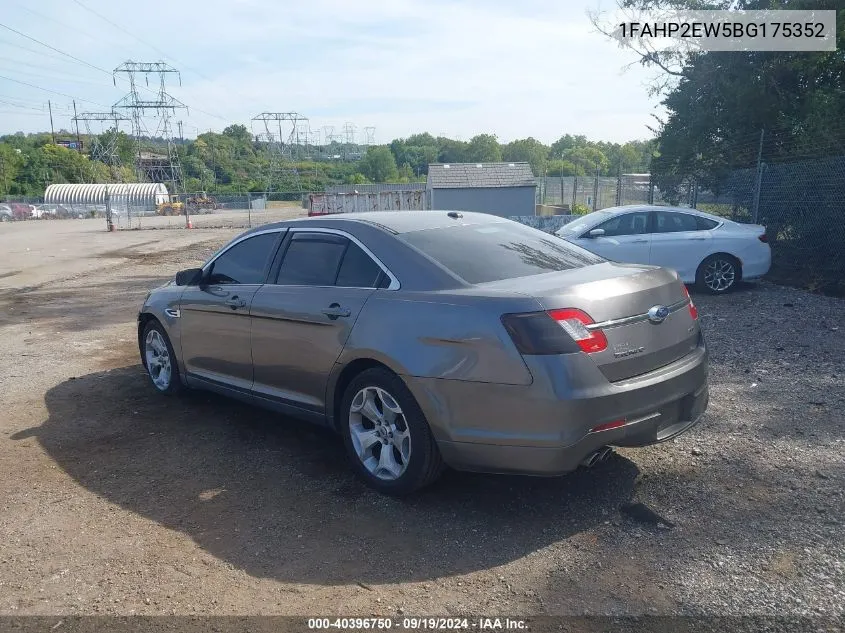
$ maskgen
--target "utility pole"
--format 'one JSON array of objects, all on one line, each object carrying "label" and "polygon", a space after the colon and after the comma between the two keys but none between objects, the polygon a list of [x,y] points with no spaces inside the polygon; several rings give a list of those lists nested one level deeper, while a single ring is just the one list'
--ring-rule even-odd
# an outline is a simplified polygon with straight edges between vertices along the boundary
[{"label": "utility pole", "polygon": [[77,145],[77,149],[80,154],[82,154],[82,145],[79,130],[78,117],[76,107],[75,100],[73,100],[74,116],[74,120],[76,128]]},{"label": "utility pole", "polygon": [[180,121],[178,121],[178,126],[180,141],[182,143],[184,143],[183,128],[183,123],[180,119]]},{"label": "utility pole", "polygon": [[52,101],[48,100],[48,107],[50,119],[52,143],[55,145],[56,141],[53,120],[51,102]]},{"label": "utility pole", "polygon": [[753,201],[752,217],[755,224],[758,223],[759,209],[761,189],[763,168],[762,159],[763,148],[765,129],[761,129],[757,161],[757,171],[756,178]]},{"label": "utility pole", "polygon": [[599,191],[599,181],[600,167],[598,161],[596,164],[596,168],[594,184],[594,188],[592,204],[592,210],[595,211],[597,210],[597,202]]}]

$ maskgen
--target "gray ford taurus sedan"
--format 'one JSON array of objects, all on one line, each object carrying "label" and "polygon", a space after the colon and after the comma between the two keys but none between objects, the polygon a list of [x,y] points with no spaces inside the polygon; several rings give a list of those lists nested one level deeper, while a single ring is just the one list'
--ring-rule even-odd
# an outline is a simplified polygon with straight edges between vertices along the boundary
[{"label": "gray ford taurus sedan", "polygon": [[189,387],[216,391],[331,427],[341,435],[356,473],[373,488],[389,494],[406,494],[432,482],[446,465],[463,470],[555,476],[603,459],[612,446],[644,446],[673,438],[694,425],[708,405],[707,354],[695,307],[676,273],[655,266],[613,263],[554,236],[502,218],[469,212],[411,211],[350,214],[299,219],[254,228],[234,239],[200,268],[181,271],[172,282],[149,293],[138,316],[140,354],[155,388],[168,395]]}]

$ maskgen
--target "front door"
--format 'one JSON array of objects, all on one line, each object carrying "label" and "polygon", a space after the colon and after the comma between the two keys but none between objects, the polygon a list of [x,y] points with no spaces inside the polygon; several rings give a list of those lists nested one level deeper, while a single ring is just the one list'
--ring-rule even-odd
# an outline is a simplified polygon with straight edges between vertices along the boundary
[{"label": "front door", "polygon": [[270,261],[280,237],[279,233],[273,232],[252,236],[234,244],[206,266],[206,281],[200,286],[190,286],[185,289],[180,302],[181,353],[188,381],[200,379],[247,391],[252,385],[253,373],[250,343],[250,309],[254,296],[265,280]]},{"label": "front door", "polygon": [[648,229],[649,215],[648,211],[637,211],[618,215],[600,224],[593,229],[604,229],[604,235],[597,237],[582,236],[573,242],[586,249],[614,262],[645,264],[649,264],[651,236]]},{"label": "front door", "polygon": [[292,231],[283,248],[284,254],[276,274],[271,273],[272,279],[257,292],[252,303],[252,353],[255,369],[253,390],[256,394],[310,411],[322,412],[325,408],[326,387],[331,370],[340,355],[359,314],[367,300],[378,288],[386,286],[388,280],[378,264],[358,245],[348,237],[332,232],[302,229]]}]

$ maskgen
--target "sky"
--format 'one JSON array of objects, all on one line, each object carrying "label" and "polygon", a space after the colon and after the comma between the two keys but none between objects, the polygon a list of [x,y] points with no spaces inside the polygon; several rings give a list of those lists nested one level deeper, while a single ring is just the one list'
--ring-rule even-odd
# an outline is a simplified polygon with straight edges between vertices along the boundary
[{"label": "sky", "polygon": [[[634,57],[593,29],[587,11],[612,9],[596,0],[147,0],[3,0],[0,25],[0,134],[49,130],[48,98],[52,103],[55,128],[70,130],[74,98],[78,112],[107,111],[130,90],[123,75],[114,83],[111,71],[126,61],[164,61],[181,71],[181,84],[171,75],[167,92],[189,107],[178,112],[186,137],[240,122],[259,134],[264,124],[250,121],[259,112],[297,112],[308,117],[311,130],[324,134],[328,125],[338,134],[347,121],[356,125],[356,140],[364,142],[364,127],[374,127],[374,142],[381,143],[422,131],[467,140],[479,133],[493,133],[503,142],[531,136],[549,144],[566,133],[615,142],[652,137],[648,127],[660,111],[658,101],[647,94],[652,72],[632,64]],[[141,95],[153,99],[159,77],[151,75],[149,90],[141,78]],[[100,123],[91,123],[92,133],[103,131]],[[148,118],[146,126],[154,130],[159,122]]]}]

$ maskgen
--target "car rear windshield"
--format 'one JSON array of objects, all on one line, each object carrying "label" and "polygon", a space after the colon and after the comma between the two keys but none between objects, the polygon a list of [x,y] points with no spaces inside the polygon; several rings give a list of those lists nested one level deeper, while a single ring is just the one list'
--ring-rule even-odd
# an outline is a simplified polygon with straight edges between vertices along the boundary
[{"label": "car rear windshield", "polygon": [[569,243],[558,237],[514,222],[503,222],[479,225],[461,225],[410,232],[398,236],[412,245],[468,283],[477,284],[583,267],[605,261],[600,257]]}]

